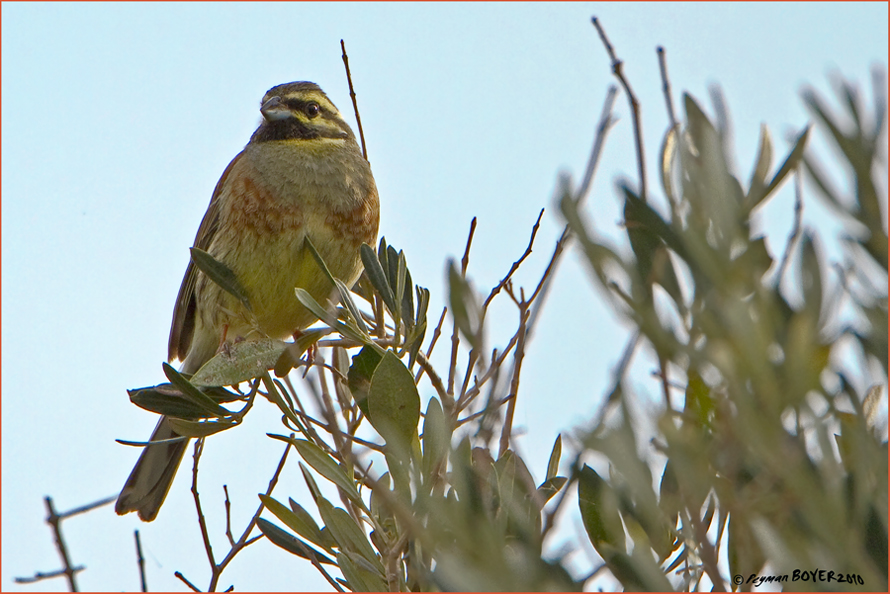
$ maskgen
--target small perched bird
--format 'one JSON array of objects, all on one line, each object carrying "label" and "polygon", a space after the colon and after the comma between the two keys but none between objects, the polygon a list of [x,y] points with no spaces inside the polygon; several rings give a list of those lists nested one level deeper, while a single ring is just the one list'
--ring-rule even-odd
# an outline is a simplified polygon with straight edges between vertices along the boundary
[{"label": "small perched bird", "polygon": [[[229,267],[247,293],[250,310],[204,275],[192,261],[188,264],[175,305],[168,347],[168,360],[180,359],[184,373],[195,373],[227,341],[267,337],[283,339],[310,325],[317,319],[297,301],[294,288],[302,288],[322,303],[334,289],[305,246],[308,237],[334,275],[350,286],[361,274],[360,245],[376,243],[379,219],[379,198],[371,170],[358,145],[354,133],[320,87],[310,82],[294,82],[273,87],[261,101],[262,121],[243,150],[231,161],[217,184],[193,244]],[[121,515],[135,510],[143,521],[154,521],[168,492],[188,444],[188,439],[146,446],[118,498],[115,510]],[[179,438],[163,415],[149,440],[153,442]]]}]

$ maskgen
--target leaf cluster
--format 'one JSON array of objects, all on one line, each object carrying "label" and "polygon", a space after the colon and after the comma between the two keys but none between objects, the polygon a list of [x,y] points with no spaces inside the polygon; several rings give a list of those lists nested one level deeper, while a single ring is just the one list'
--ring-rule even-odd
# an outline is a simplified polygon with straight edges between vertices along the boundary
[{"label": "leaf cluster", "polygon": [[[609,461],[608,477],[576,461],[580,509],[588,536],[613,576],[627,589],[698,589],[704,576],[716,590],[726,589],[729,578],[719,568],[725,558],[731,575],[760,574],[767,563],[774,574],[791,574],[796,567],[831,566],[838,574],[861,576],[867,589],[887,588],[887,447],[885,429],[875,415],[886,388],[887,344],[887,233],[880,212],[879,156],[886,105],[878,90],[869,123],[852,85],[842,82],[841,95],[847,109],[848,133],[811,90],[803,94],[820,130],[827,132],[853,177],[854,197],[841,198],[806,148],[810,127],[800,133],[776,170],[772,164],[773,147],[767,127],[762,127],[758,153],[746,186],[732,173],[725,129],[713,123],[690,95],[684,96],[685,121],[668,130],[662,150],[662,187],[669,212],[667,218],[626,184],[621,185],[630,258],[594,235],[565,181],[560,206],[567,223],[578,238],[589,268],[617,311],[636,327],[628,353],[644,343],[656,353],[665,405],[655,420],[657,432],[648,438],[633,422],[631,399],[620,369],[595,429],[583,433],[584,456],[598,455]],[[828,264],[815,231],[802,228],[803,168],[809,173],[820,195],[842,214],[850,229],[839,283],[829,283]],[[791,176],[796,176],[797,216],[784,256],[770,254],[765,237],[753,234],[752,217]],[[854,330],[839,322],[847,302],[862,321]],[[859,344],[853,366],[843,350],[848,336]],[[876,384],[867,369],[883,366],[883,377]],[[654,460],[664,460],[660,480],[653,478]],[[862,589],[856,581],[830,587]],[[797,278],[790,278],[790,260],[796,260]]]},{"label": "leaf cluster", "polygon": [[[268,339],[228,344],[191,377],[165,365],[168,383],[129,392],[133,403],[170,418],[182,436],[203,438],[238,425],[259,395],[280,409],[287,434],[269,433],[298,452],[300,470],[312,496],[311,506],[288,497],[286,504],[267,492],[259,497],[270,518],[256,517],[256,526],[270,542],[312,563],[336,590],[518,589],[535,583],[540,588],[572,589],[578,586],[559,565],[542,560],[543,508],[568,480],[558,475],[562,439],[555,442],[545,481],[537,485],[524,461],[510,449],[511,419],[503,411],[514,406],[528,313],[534,299],[515,294],[510,278],[531,250],[536,224],[526,252],[481,304],[465,275],[471,238],[460,274],[453,277],[450,303],[453,313],[452,350],[447,382],[429,361],[445,320],[444,310],[425,352],[429,290],[414,285],[404,254],[381,240],[376,250],[364,244],[360,250],[365,272],[353,291],[328,273],[335,292],[325,305],[297,287],[294,298],[318,317],[323,326],[304,331],[292,344]],[[519,327],[502,352],[495,349],[488,358],[481,355],[484,313],[498,294],[510,296],[521,313]],[[223,288],[237,297],[240,285],[234,273],[204,252],[192,254],[196,265]],[[317,374],[319,388],[312,391],[315,408],[305,407],[288,374],[297,367]],[[507,397],[498,397],[500,367],[512,357],[513,366]],[[425,374],[436,393],[421,410],[420,387]],[[462,336],[470,346],[465,369],[459,369],[458,355]],[[309,241],[306,246],[324,272],[329,270]],[[501,441],[493,444],[494,426],[502,424]],[[467,324],[467,311],[476,311],[474,326]],[[232,411],[222,405],[243,402],[241,410]],[[331,362],[324,362],[319,353],[330,348]],[[478,398],[486,387],[491,391],[487,403]],[[319,476],[329,485],[320,489]],[[205,543],[210,542],[202,520]]]}]

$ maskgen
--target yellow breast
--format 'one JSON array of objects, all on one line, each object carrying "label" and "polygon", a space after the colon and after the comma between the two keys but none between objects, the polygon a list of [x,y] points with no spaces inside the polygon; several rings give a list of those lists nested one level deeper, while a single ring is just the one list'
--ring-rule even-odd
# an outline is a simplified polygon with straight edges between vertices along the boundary
[{"label": "yellow breast", "polygon": [[361,243],[375,244],[379,220],[379,201],[370,168],[358,152],[338,141],[320,139],[313,141],[263,143],[247,148],[228,176],[221,193],[219,228],[208,250],[211,255],[231,268],[248,294],[252,312],[245,311],[236,300],[202,277],[198,282],[199,303],[216,304],[200,312],[206,324],[216,328],[227,325],[229,338],[261,333],[274,338],[284,338],[316,320],[295,298],[294,288],[303,288],[324,305],[333,289],[305,246],[305,238],[310,238],[334,276],[351,285],[362,271],[359,250]]}]

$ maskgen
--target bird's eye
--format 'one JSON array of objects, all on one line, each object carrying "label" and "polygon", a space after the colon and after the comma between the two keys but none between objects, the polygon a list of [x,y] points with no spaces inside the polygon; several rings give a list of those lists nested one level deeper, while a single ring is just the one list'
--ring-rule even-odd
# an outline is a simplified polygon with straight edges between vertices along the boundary
[{"label": "bird's eye", "polygon": [[304,109],[306,114],[309,118],[313,118],[319,115],[320,111],[320,106],[314,102],[309,102]]}]

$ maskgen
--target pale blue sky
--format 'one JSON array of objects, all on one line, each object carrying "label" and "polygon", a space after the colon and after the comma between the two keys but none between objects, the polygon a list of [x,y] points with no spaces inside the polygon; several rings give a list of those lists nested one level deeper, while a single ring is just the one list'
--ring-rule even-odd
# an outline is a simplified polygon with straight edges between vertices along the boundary
[{"label": "pale blue sky", "polygon": [[[642,104],[651,179],[666,121],[654,47],[665,46],[678,110],[681,91],[688,90],[711,112],[707,85],[721,83],[733,117],[740,171],[747,180],[761,122],[770,126],[778,154],[787,151],[786,135],[808,122],[798,92],[806,82],[825,92],[833,70],[860,82],[870,97],[870,66],[887,62],[887,3],[354,4],[2,3],[2,590],[65,589],[64,581],[43,582],[39,588],[16,586],[11,578],[59,567],[41,498],[49,494],[65,510],[118,492],[137,455],[113,439],[146,439],[156,418],[128,403],[125,389],[160,383],[171,311],[194,235],[219,174],[247,141],[259,119],[258,100],[273,85],[297,79],[318,82],[345,114],[352,114],[338,44],[345,39],[382,206],[381,235],[406,254],[415,281],[432,289],[431,316],[442,311],[445,258],[461,254],[471,217],[479,217],[469,275],[486,293],[522,252],[539,209],[547,207],[535,252],[518,280],[527,287],[536,282],[562,226],[551,202],[558,171],[582,174],[607,87],[613,83],[607,57],[589,18],[600,17]],[[572,255],[563,265],[524,366],[516,423],[527,431],[517,443],[540,480],[554,436],[592,417],[623,346],[623,334]],[[108,507],[64,524],[74,562],[89,567],[79,578],[84,590],[138,589],[132,531],[141,528],[151,589],[182,589],[176,569],[206,588],[208,572],[194,517],[187,471],[182,471],[157,522],[142,526],[133,515],[119,519]],[[210,440],[203,462],[202,489],[216,536],[222,535],[221,482],[232,485],[234,522],[243,526],[274,468],[280,448],[262,433],[279,430],[278,413],[260,402],[243,427]],[[613,181],[635,175],[627,101],[619,94],[615,112],[619,120],[610,134],[587,209],[598,230],[618,238],[621,215]],[[249,547],[223,577],[240,590],[327,589],[312,568],[265,542]],[[760,216],[781,251],[791,223],[792,202],[786,190]],[[658,401],[643,358],[635,379],[643,411]],[[516,315],[507,308],[495,314],[491,345],[505,344]],[[276,491],[280,495],[306,496],[295,464]],[[815,226],[831,225],[816,203],[806,205],[805,222]],[[564,539],[578,533],[567,515]],[[580,555],[576,567],[589,568],[590,560]]]}]

